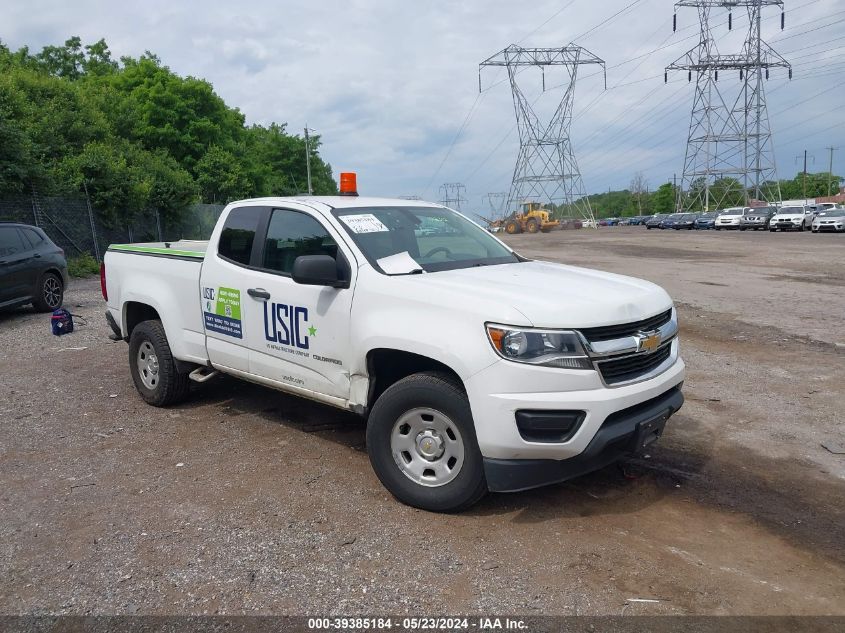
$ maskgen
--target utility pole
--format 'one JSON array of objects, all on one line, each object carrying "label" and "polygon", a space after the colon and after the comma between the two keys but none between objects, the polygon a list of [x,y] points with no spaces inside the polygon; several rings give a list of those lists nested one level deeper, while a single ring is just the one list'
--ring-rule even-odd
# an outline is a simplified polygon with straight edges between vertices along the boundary
[{"label": "utility pole", "polygon": [[307,183],[307,191],[309,195],[313,194],[311,175],[310,160],[310,144],[309,129],[306,122],[304,130],[305,139],[306,157]]},{"label": "utility pole", "polygon": [[831,192],[832,178],[833,156],[834,151],[839,148],[836,148],[831,146],[826,148],[829,152],[829,161],[828,184],[828,196],[834,195]]},{"label": "utility pole", "polygon": [[805,204],[807,199],[806,188],[807,166],[807,151],[805,148],[804,152],[803,169],[803,195]]},{"label": "utility pole", "polygon": [[[802,187],[804,202],[806,205],[807,196],[806,187],[807,171],[808,159],[808,151],[805,149],[803,153],[803,160],[802,183]],[[811,154],[809,158],[811,158],[813,163],[815,162],[815,157]],[[795,157],[796,163],[801,157],[800,155]]]}]

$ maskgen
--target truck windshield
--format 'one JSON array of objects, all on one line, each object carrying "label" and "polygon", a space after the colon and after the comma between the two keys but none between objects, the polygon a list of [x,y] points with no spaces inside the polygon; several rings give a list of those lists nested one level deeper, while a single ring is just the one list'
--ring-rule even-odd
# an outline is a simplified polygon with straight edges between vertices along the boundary
[{"label": "truck windshield", "polygon": [[[334,208],[334,215],[371,264],[381,271],[390,274],[404,274],[422,271],[433,272],[478,266],[519,262],[519,258],[485,230],[449,209],[430,207],[386,207]],[[394,256],[401,256],[391,260],[389,268],[385,260]],[[399,270],[395,266],[397,261],[402,262]]]}]

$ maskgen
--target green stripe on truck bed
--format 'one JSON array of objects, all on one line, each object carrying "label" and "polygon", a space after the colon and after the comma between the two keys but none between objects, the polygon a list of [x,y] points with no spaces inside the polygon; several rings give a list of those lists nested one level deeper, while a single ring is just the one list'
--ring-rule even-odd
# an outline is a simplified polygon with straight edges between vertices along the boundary
[{"label": "green stripe on truck bed", "polygon": [[109,246],[109,250],[115,250],[140,254],[161,255],[165,255],[177,257],[183,257],[195,259],[203,259],[205,254],[200,251],[192,251],[166,248],[139,246],[130,244],[113,244]]}]

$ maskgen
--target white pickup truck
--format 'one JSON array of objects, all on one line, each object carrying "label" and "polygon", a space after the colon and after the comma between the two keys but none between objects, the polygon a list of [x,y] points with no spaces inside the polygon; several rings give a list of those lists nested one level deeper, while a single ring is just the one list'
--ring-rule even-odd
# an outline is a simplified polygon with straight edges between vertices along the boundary
[{"label": "white pickup truck", "polygon": [[185,398],[191,381],[204,382],[220,372],[354,412],[367,417],[366,441],[372,466],[385,487],[403,502],[432,511],[456,511],[477,502],[486,492],[522,490],[575,477],[644,448],[661,435],[667,419],[681,407],[684,365],[679,355],[677,316],[670,297],[660,287],[639,279],[524,258],[464,216],[440,205],[411,200],[341,197],[263,198],[230,203],[223,212],[209,241],[112,245],[106,255],[101,278],[108,320],[115,337],[128,341],[130,371],[140,396],[151,405],[165,406]]}]

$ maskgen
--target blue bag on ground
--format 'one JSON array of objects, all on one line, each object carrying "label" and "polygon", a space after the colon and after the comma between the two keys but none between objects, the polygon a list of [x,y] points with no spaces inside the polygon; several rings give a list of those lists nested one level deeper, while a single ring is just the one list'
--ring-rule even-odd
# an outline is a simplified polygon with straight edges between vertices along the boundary
[{"label": "blue bag on ground", "polygon": [[53,312],[51,317],[52,333],[57,336],[73,332],[74,326],[72,314],[67,310],[63,308],[59,308]]}]

